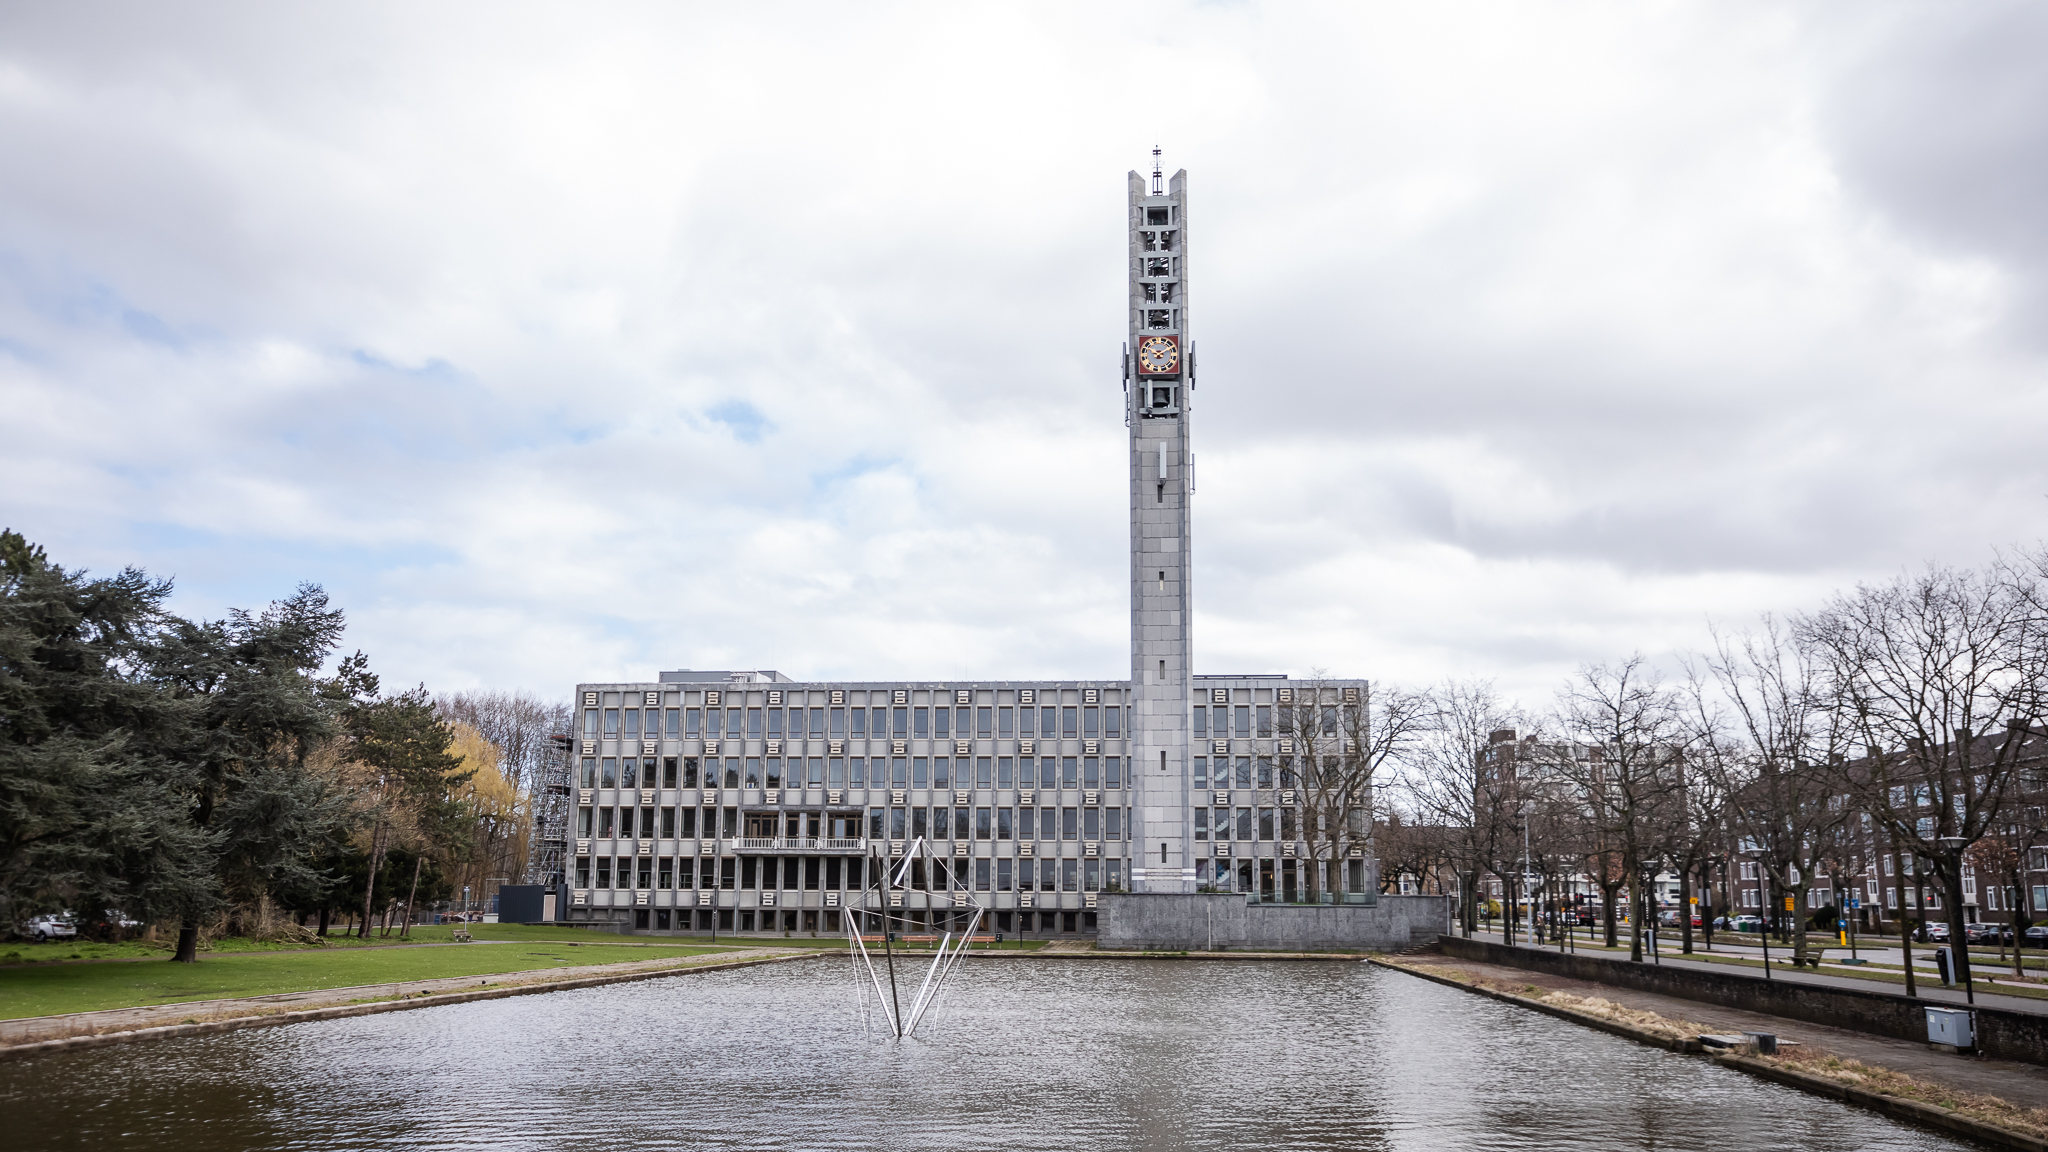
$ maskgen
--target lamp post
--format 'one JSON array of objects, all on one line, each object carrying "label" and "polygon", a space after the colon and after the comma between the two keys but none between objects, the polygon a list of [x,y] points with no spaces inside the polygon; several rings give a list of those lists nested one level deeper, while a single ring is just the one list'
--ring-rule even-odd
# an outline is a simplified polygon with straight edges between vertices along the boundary
[{"label": "lamp post", "polygon": [[[1952,931],[1952,935],[1963,936],[1961,940],[1950,940],[1951,954],[1955,969],[1962,977],[1966,991],[1966,1002],[1974,1006],[1974,991],[1968,952],[1967,931]],[[1938,837],[1938,842],[1948,854],[1952,875],[1957,878],[1959,890],[1961,886],[1961,852],[1968,843],[1967,838],[1957,835]],[[1956,908],[1952,906],[1950,910],[1951,925],[1954,925]]]}]

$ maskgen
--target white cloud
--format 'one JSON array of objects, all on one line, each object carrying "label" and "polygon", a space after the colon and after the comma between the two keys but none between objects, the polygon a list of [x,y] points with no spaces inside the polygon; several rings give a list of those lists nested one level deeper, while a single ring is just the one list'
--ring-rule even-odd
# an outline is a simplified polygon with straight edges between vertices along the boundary
[{"label": "white cloud", "polygon": [[1800,608],[1841,583],[2036,535],[2048,478],[2032,447],[2044,403],[2032,317],[2039,254],[2022,207],[1922,173],[1918,155],[2033,180],[2043,117],[1995,102],[1962,146],[1929,106],[2025,77],[2044,24],[1991,5],[1932,35],[1913,8],[1287,5],[731,8],[486,6],[10,12],[1,19],[0,245],[0,516],[70,562],[177,573],[185,609],[213,614],[319,580],[352,615],[351,637],[395,681],[540,689],[679,666],[766,665],[809,676],[1116,676],[1128,666],[1121,402],[1122,176],[1157,140],[1192,175],[1193,318],[1204,367],[1196,424],[1198,668],[1338,671],[1408,680],[1483,674],[1535,695],[1575,662],[1701,643],[1705,618]]}]

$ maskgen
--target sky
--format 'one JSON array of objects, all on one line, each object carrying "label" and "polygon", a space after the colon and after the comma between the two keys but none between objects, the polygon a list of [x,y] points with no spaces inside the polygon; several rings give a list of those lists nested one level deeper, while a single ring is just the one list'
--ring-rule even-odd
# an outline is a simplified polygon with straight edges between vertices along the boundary
[{"label": "sky", "polygon": [[1934,562],[1972,565],[2047,537],[2048,7],[2013,3],[1287,4],[9,4],[0,13],[0,519],[68,566],[174,576],[178,612],[208,618],[322,584],[387,683],[566,695],[577,681],[640,680],[669,668],[775,668],[800,679],[1117,678],[1130,674],[1123,419],[1125,171],[1162,160],[1189,175],[1189,334],[1201,354],[1194,431],[1196,671],[1355,675],[1412,686],[1474,676],[1537,704],[1577,666],[1643,654],[1669,668],[1717,627],[1814,608],[1831,592]]}]

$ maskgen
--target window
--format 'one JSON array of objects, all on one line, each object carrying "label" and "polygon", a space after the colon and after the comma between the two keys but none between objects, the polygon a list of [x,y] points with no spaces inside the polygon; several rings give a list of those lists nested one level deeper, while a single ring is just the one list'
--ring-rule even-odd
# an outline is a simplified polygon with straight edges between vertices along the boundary
[{"label": "window", "polygon": [[976,787],[986,789],[992,786],[993,759],[989,757],[979,757],[976,761]]},{"label": "window", "polygon": [[1083,808],[1082,813],[1083,819],[1082,838],[1089,841],[1097,841],[1101,839],[1101,810],[1097,808]]},{"label": "window", "polygon": [[951,737],[951,710],[947,708],[940,708],[936,710],[933,736],[942,739]]},{"label": "window", "polygon": [[706,712],[706,723],[705,736],[709,739],[717,739],[721,737],[723,724],[723,710],[709,709]]},{"label": "window", "polygon": [[1273,733],[1272,707],[1268,705],[1261,705],[1256,708],[1257,716],[1257,735],[1262,738],[1271,737]]},{"label": "window", "polygon": [[605,709],[604,714],[604,737],[609,738],[615,738],[619,730],[619,709]]},{"label": "window", "polygon": [[909,710],[905,708],[894,708],[893,713],[893,732],[896,737],[905,737],[909,734],[907,730]]},{"label": "window", "polygon": [[1078,709],[1073,707],[1066,707],[1061,709],[1062,719],[1062,733],[1067,739],[1075,738],[1078,734]]},{"label": "window", "polygon": [[991,839],[993,826],[992,809],[983,807],[975,809],[975,838],[984,841]]},{"label": "window", "polygon": [[598,723],[598,712],[595,708],[584,711],[583,730],[584,736],[588,738],[597,738],[599,734]]},{"label": "window", "polygon": [[1106,707],[1104,711],[1104,734],[1106,738],[1115,739],[1120,738],[1120,707]]},{"label": "window", "polygon": [[1122,823],[1122,810],[1118,808],[1110,808],[1105,810],[1104,819],[1104,838],[1113,841],[1119,841],[1123,839]]},{"label": "window", "polygon": [[591,866],[589,858],[577,858],[575,870],[576,878],[575,884],[577,888],[587,889],[591,887]]},{"label": "window", "polygon": [[1100,758],[1091,757],[1083,759],[1082,788],[1092,789],[1100,787]]},{"label": "window", "polygon": [[977,859],[975,863],[974,882],[975,890],[985,892],[991,890],[991,861],[987,859]]},{"label": "window", "polygon": [[1247,807],[1237,809],[1237,828],[1236,839],[1243,841],[1253,840],[1252,830],[1253,822],[1253,809]]},{"label": "window", "polygon": [[1057,738],[1057,708],[1048,706],[1040,708],[1040,738]]},{"label": "window", "polygon": [[851,724],[850,735],[854,738],[865,738],[867,731],[867,711],[863,709],[853,709],[851,713],[850,720]]},{"label": "window", "polygon": [[918,738],[927,738],[930,730],[930,708],[918,708],[913,710],[914,736]]},{"label": "window", "polygon": [[1005,892],[1013,890],[1013,861],[1009,859],[1000,859],[996,862],[996,890]]},{"label": "window", "polygon": [[992,721],[993,709],[987,707],[977,708],[977,735],[982,738],[990,738],[993,734]]},{"label": "window", "polygon": [[1005,807],[996,810],[997,826],[996,839],[1006,841],[1013,839],[1013,822],[1015,810]]},{"label": "window", "polygon": [[1100,708],[1088,708],[1083,710],[1083,726],[1082,735],[1087,738],[1095,738],[1099,736],[1100,726]]},{"label": "window", "polygon": [[1196,841],[1206,841],[1208,837],[1209,809],[1205,807],[1198,807],[1193,809],[1193,834],[1192,838]]},{"label": "window", "polygon": [[600,786],[606,788],[617,788],[617,760],[610,758],[604,758],[601,764]]},{"label": "window", "polygon": [[1062,784],[1065,788],[1072,789],[1078,786],[1078,760],[1074,757],[1064,757],[1061,762]]},{"label": "window", "polygon": [[1251,708],[1247,705],[1240,705],[1235,707],[1235,721],[1234,734],[1241,739],[1247,737],[1251,734],[1250,719]]},{"label": "window", "polygon": [[579,809],[579,813],[577,825],[579,837],[588,838],[592,836],[593,822],[593,809],[586,807]]},{"label": "window", "polygon": [[1208,761],[1207,757],[1193,757],[1192,778],[1193,787],[1198,790],[1207,788],[1207,770]]},{"label": "window", "polygon": [[952,787],[951,762],[949,757],[936,757],[933,763],[933,787],[947,788]]},{"label": "window", "polygon": [[597,788],[597,762],[595,758],[583,758],[581,765],[581,787],[590,788]]},{"label": "window", "polygon": [[1199,738],[1206,738],[1208,734],[1207,707],[1203,705],[1195,705],[1193,709],[1193,734]]},{"label": "window", "polygon": [[997,761],[997,777],[996,788],[1008,788],[1012,786],[1014,776],[1013,759],[1009,757],[1000,757]]},{"label": "window", "polygon": [[1122,787],[1120,766],[1121,762],[1119,757],[1107,757],[1105,761],[1105,786],[1110,789],[1118,789]]},{"label": "window", "polygon": [[1258,839],[1265,841],[1271,841],[1276,839],[1276,833],[1273,808],[1263,808],[1259,810],[1258,823]]}]

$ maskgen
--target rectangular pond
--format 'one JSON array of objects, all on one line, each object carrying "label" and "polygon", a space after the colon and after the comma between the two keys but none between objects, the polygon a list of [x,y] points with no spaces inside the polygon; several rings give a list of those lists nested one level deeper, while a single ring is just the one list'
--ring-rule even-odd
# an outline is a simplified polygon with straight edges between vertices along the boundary
[{"label": "rectangular pond", "polygon": [[122,1046],[0,1063],[0,1105],[9,1149],[794,1149],[1069,1149],[1708,1150],[1925,1150],[1975,1147],[1828,1100],[1365,964],[971,958],[914,1040],[892,1041],[858,1010],[849,961],[822,957],[781,965],[205,1037]]}]

